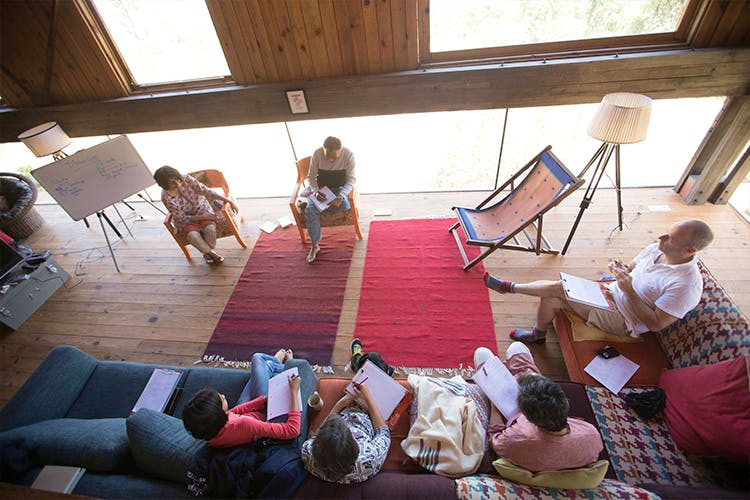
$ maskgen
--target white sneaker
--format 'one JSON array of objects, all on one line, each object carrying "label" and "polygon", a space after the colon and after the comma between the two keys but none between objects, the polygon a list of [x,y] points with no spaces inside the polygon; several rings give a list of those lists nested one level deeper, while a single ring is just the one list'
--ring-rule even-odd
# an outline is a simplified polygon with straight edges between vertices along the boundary
[{"label": "white sneaker", "polygon": [[478,370],[482,364],[484,364],[487,360],[491,359],[494,355],[491,350],[485,347],[480,347],[475,350],[473,359],[474,363],[475,370]]},{"label": "white sneaker", "polygon": [[313,244],[308,254],[306,259],[308,263],[312,263],[316,259],[317,255],[320,250],[320,249],[319,245]]},{"label": "white sneaker", "polygon": [[527,354],[533,358],[532,354],[530,350],[523,342],[516,341],[511,343],[506,352],[506,360],[514,355],[523,353]]}]

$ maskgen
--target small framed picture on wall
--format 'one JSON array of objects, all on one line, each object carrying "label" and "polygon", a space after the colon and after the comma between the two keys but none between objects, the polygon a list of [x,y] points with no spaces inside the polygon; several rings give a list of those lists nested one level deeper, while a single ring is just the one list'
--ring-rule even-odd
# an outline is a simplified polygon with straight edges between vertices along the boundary
[{"label": "small framed picture on wall", "polygon": [[292,90],[286,91],[286,94],[291,113],[294,114],[303,114],[309,112],[304,91],[305,90],[300,89]]}]

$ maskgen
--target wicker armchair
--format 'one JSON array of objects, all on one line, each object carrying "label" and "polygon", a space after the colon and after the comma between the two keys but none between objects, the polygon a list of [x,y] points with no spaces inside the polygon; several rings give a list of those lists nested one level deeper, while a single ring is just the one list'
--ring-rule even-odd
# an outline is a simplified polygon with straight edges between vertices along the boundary
[{"label": "wicker armchair", "polygon": [[0,203],[4,202],[5,206],[0,209],[0,229],[16,240],[20,240],[29,236],[44,224],[44,220],[33,207],[38,195],[37,189],[33,181],[24,175],[14,173],[0,172]]}]

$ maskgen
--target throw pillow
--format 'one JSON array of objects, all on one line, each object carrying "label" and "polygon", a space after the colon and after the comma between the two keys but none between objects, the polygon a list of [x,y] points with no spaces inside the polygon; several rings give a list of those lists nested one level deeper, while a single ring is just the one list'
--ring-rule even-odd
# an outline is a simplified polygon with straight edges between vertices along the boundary
[{"label": "throw pillow", "polygon": [[688,454],[723,457],[733,461],[747,463],[750,456],[750,384],[748,377],[750,358],[748,355],[706,366],[696,366],[666,371],[660,376],[659,385],[667,394],[665,419],[670,432],[677,446]]},{"label": "throw pillow", "polygon": [[499,458],[492,463],[497,472],[504,478],[519,483],[539,487],[547,487],[561,489],[588,489],[597,487],[602,481],[607,472],[609,463],[605,460],[599,460],[588,466],[583,468],[554,471],[545,471],[534,473],[521,467],[517,466],[502,458]]},{"label": "throw pillow", "polygon": [[125,468],[131,464],[128,443],[128,438],[125,427],[125,419],[119,418],[97,419],[80,419],[62,418],[39,422],[0,433],[0,440],[23,440],[25,447],[34,454],[36,459],[42,464],[65,465],[83,467],[90,471],[107,472]]},{"label": "throw pillow", "polygon": [[187,473],[195,454],[207,447],[207,442],[193,438],[185,429],[182,420],[163,413],[147,409],[141,409],[127,419],[127,435],[129,440],[131,452],[138,468],[153,476],[164,479],[183,483],[187,483]]}]

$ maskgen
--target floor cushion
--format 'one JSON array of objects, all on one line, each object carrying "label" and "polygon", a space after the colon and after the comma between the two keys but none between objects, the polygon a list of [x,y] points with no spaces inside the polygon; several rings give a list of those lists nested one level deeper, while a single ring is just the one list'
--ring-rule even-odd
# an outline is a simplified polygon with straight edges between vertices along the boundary
[{"label": "floor cushion", "polygon": [[658,500],[658,496],[645,489],[618,481],[605,478],[596,488],[580,490],[565,490],[549,488],[543,488],[520,484],[496,476],[481,474],[462,478],[456,480],[456,497],[460,500],[482,500],[511,498],[555,500],[563,498],[567,499],[608,500],[618,498],[633,500]]},{"label": "floor cushion", "polygon": [[41,464],[66,465],[84,467],[89,470],[103,472],[127,468],[132,462],[129,449],[125,422],[124,418],[92,419],[81,419],[61,418],[39,422],[0,433],[0,439],[6,441],[23,440],[24,445]]},{"label": "floor cushion", "polygon": [[677,445],[686,453],[707,456],[720,456],[739,462],[747,463],[750,459],[750,383],[748,379],[750,368],[750,356],[743,356],[707,366],[696,366],[667,371],[660,376],[659,385],[667,394],[665,413],[666,423]]},{"label": "floor cushion", "polygon": [[195,454],[208,446],[206,441],[193,438],[185,429],[182,420],[150,409],[141,409],[127,419],[127,434],[132,454],[138,468],[152,476],[182,483],[186,483],[188,470]]},{"label": "floor cushion", "polygon": [[594,488],[600,484],[607,472],[609,461],[599,460],[586,467],[553,471],[532,472],[516,465],[500,457],[492,463],[496,470],[503,478],[520,483],[532,486],[562,489],[587,489]]}]

